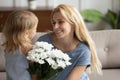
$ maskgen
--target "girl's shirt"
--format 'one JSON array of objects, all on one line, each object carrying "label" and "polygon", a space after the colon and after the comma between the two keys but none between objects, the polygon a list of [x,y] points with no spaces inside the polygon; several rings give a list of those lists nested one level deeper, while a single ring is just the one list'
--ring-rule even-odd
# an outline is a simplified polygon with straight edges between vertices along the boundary
[{"label": "girl's shirt", "polygon": [[12,52],[10,53],[5,52],[7,53],[5,53],[6,67],[7,80],[31,80],[31,78],[29,72],[27,71],[28,67],[28,64],[29,66],[26,56],[20,51],[22,50],[16,50],[13,54]]},{"label": "girl's shirt", "polygon": [[[66,80],[67,78],[67,77],[75,66],[81,66],[85,65],[86,66],[90,66],[91,62],[91,55],[90,51],[88,47],[84,42],[80,42],[77,47],[73,50],[68,52],[67,53],[71,59],[70,62],[73,64],[69,66],[68,66],[63,70],[56,75],[58,76],[56,76],[49,80]],[[50,35],[51,34],[47,34],[43,36],[38,39],[38,41],[45,41],[51,44],[52,44],[52,39]],[[80,80],[89,80],[89,78],[85,70],[80,78]]]}]

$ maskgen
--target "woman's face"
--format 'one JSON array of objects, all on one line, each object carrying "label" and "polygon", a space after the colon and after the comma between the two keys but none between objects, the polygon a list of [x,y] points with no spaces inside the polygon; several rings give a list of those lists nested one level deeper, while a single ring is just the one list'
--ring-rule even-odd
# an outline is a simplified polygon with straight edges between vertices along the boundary
[{"label": "woman's face", "polygon": [[62,13],[57,12],[55,13],[54,14],[52,20],[53,31],[55,34],[57,38],[64,38],[70,36],[72,36],[74,33],[74,27],[68,22],[67,22],[61,14]]}]

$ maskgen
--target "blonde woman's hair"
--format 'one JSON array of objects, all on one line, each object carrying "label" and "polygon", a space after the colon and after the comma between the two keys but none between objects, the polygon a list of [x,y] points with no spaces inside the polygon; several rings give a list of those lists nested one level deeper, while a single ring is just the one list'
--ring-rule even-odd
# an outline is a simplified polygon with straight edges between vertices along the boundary
[{"label": "blonde woman's hair", "polygon": [[91,37],[90,36],[85,24],[83,19],[81,15],[80,14],[80,13],[75,7],[71,5],[67,5],[61,4],[62,5],[58,5],[53,11],[52,16],[53,18],[54,13],[59,12],[62,14],[62,15],[67,21],[75,26],[75,36],[81,41],[83,41],[87,43],[91,52],[91,66],[87,68],[87,71],[91,73],[91,72],[96,73],[100,73],[101,75],[102,71],[102,67],[97,55],[95,45]]},{"label": "blonde woman's hair", "polygon": [[2,30],[4,37],[5,35],[5,41],[3,45],[4,46],[6,51],[10,52],[11,51],[15,51],[15,50],[20,48],[20,46],[25,46],[24,43],[24,42],[30,40],[28,39],[24,36],[26,30],[29,30],[36,26],[38,23],[38,17],[37,19],[36,15],[29,11],[19,10],[20,11],[15,11],[10,14],[7,19],[4,26],[3,31]]}]

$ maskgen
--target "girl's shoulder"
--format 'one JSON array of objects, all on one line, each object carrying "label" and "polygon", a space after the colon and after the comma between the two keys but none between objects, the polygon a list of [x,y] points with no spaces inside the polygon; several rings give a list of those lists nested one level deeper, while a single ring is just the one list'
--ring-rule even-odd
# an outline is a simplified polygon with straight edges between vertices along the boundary
[{"label": "girl's shoulder", "polygon": [[10,59],[18,59],[20,57],[25,57],[25,56],[22,52],[22,51],[18,49],[18,50],[13,51],[15,52],[5,52],[5,55],[4,53],[5,58]]}]

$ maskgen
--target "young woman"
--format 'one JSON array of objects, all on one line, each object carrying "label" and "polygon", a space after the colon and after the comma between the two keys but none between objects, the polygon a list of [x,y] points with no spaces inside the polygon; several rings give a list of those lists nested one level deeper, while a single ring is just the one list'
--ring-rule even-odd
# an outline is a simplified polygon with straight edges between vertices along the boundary
[{"label": "young woman", "polygon": [[29,72],[27,71],[28,67],[28,62],[26,58],[27,52],[32,48],[31,39],[35,36],[36,32],[37,25],[38,23],[38,19],[32,12],[28,11],[15,11],[11,13],[6,21],[5,25],[3,29],[3,34],[5,37],[5,41],[3,45],[5,49],[4,51],[5,51],[6,66],[7,80],[31,80],[31,78]]},{"label": "young woman", "polygon": [[97,55],[94,43],[90,36],[88,31],[80,14],[78,10],[74,7],[70,5],[66,5],[63,4],[59,5],[53,10],[51,20],[53,28],[53,32],[51,33],[49,33],[39,38],[38,41],[45,41],[54,45],[54,47],[61,50],[66,53],[71,57],[71,63],[73,64],[67,67],[50,80],[89,80],[89,78],[86,72],[87,70],[91,72],[96,72],[101,73],[101,64],[97,56]]}]

